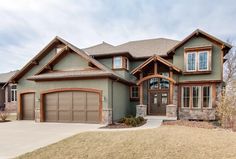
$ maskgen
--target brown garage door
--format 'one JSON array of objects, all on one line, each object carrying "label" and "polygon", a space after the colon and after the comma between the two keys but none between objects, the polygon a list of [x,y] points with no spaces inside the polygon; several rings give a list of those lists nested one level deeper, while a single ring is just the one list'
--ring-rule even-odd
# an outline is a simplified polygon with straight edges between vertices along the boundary
[{"label": "brown garage door", "polygon": [[23,120],[34,120],[35,118],[35,94],[33,93],[26,93],[28,94],[23,94],[22,97],[22,114]]},{"label": "brown garage door", "polygon": [[57,92],[46,94],[45,93],[44,100],[45,121],[52,122],[74,122],[95,123],[99,123],[99,94],[97,93],[92,92],[74,91],[67,91],[63,92]]}]

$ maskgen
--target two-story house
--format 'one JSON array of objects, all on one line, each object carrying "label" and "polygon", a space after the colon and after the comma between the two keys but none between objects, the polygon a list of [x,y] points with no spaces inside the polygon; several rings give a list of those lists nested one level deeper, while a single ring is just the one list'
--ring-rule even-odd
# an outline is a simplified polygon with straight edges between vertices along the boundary
[{"label": "two-story house", "polygon": [[104,42],[100,44],[84,49],[80,49],[59,37],[55,38],[17,73],[9,82],[18,84],[18,115],[19,119],[26,119],[39,121],[58,122],[70,122],[107,123],[118,120],[128,114],[138,115],[140,114],[168,116],[175,116],[176,112],[179,118],[188,119],[214,120],[217,95],[221,90],[223,79],[223,69],[224,57],[228,52],[232,46],[200,30],[196,30],[181,41],[162,38],[127,42],[118,46],[114,46]]}]

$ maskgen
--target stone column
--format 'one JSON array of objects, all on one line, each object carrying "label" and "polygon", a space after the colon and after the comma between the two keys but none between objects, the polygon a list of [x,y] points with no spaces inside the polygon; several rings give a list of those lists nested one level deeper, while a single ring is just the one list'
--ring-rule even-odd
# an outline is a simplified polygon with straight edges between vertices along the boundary
[{"label": "stone column", "polygon": [[141,105],[136,105],[136,117],[141,116],[141,117],[145,117],[147,112],[147,105],[143,105],[139,104]]},{"label": "stone column", "polygon": [[168,117],[172,117],[176,118],[177,116],[177,106],[173,104],[170,104],[166,106],[166,116]]},{"label": "stone column", "polygon": [[102,114],[102,124],[111,124],[112,122],[112,109],[108,108],[109,109],[103,109]]}]

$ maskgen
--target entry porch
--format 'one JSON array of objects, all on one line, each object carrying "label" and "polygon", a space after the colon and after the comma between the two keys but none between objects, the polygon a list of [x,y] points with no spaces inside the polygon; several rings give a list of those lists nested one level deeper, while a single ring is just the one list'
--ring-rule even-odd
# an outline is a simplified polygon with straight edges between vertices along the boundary
[{"label": "entry porch", "polygon": [[131,72],[135,75],[137,79],[137,85],[139,89],[139,103],[136,107],[136,116],[143,116],[150,115],[172,117],[176,118],[177,117],[178,89],[177,85],[178,74],[181,73],[181,70],[173,65],[171,62],[157,55],[154,55],[146,61]]}]

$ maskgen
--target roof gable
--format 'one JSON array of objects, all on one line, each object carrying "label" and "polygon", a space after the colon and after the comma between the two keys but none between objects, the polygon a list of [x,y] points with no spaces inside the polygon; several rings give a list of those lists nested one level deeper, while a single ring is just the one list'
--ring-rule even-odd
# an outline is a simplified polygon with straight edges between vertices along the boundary
[{"label": "roof gable", "polygon": [[217,38],[199,29],[197,29],[184,39],[180,42],[167,52],[168,55],[173,54],[175,54],[175,50],[182,46],[183,45],[187,42],[194,37],[202,36],[202,37],[206,38],[212,42],[216,43],[218,45],[223,49],[224,49],[228,50],[232,48],[233,47],[229,44],[225,42],[224,42]]},{"label": "roof gable", "polygon": [[[93,63],[92,61],[87,58],[82,57],[80,52],[74,52],[70,47],[66,46],[60,50],[54,58],[53,58],[38,72],[35,74],[37,75],[48,72],[59,71],[70,71],[92,69],[97,69],[99,68],[94,65],[91,68],[92,65],[88,63]],[[59,65],[60,64],[62,65]]]},{"label": "roof gable", "polygon": [[59,46],[64,45],[58,38],[59,37],[56,37],[52,40],[35,56],[20,70],[13,76],[10,78],[8,82],[14,82],[12,83],[16,82],[22,77],[35,66],[39,64],[39,63],[43,58],[49,54],[52,49],[56,48],[56,46],[61,45]]},{"label": "roof gable", "polygon": [[181,68],[180,70],[179,68],[175,66],[171,63],[168,61],[157,55],[154,55],[148,59],[140,65],[134,69],[134,70],[130,73],[135,74],[140,71],[140,70],[146,66],[150,63],[154,61],[159,61],[161,63],[178,72],[181,72]]}]

